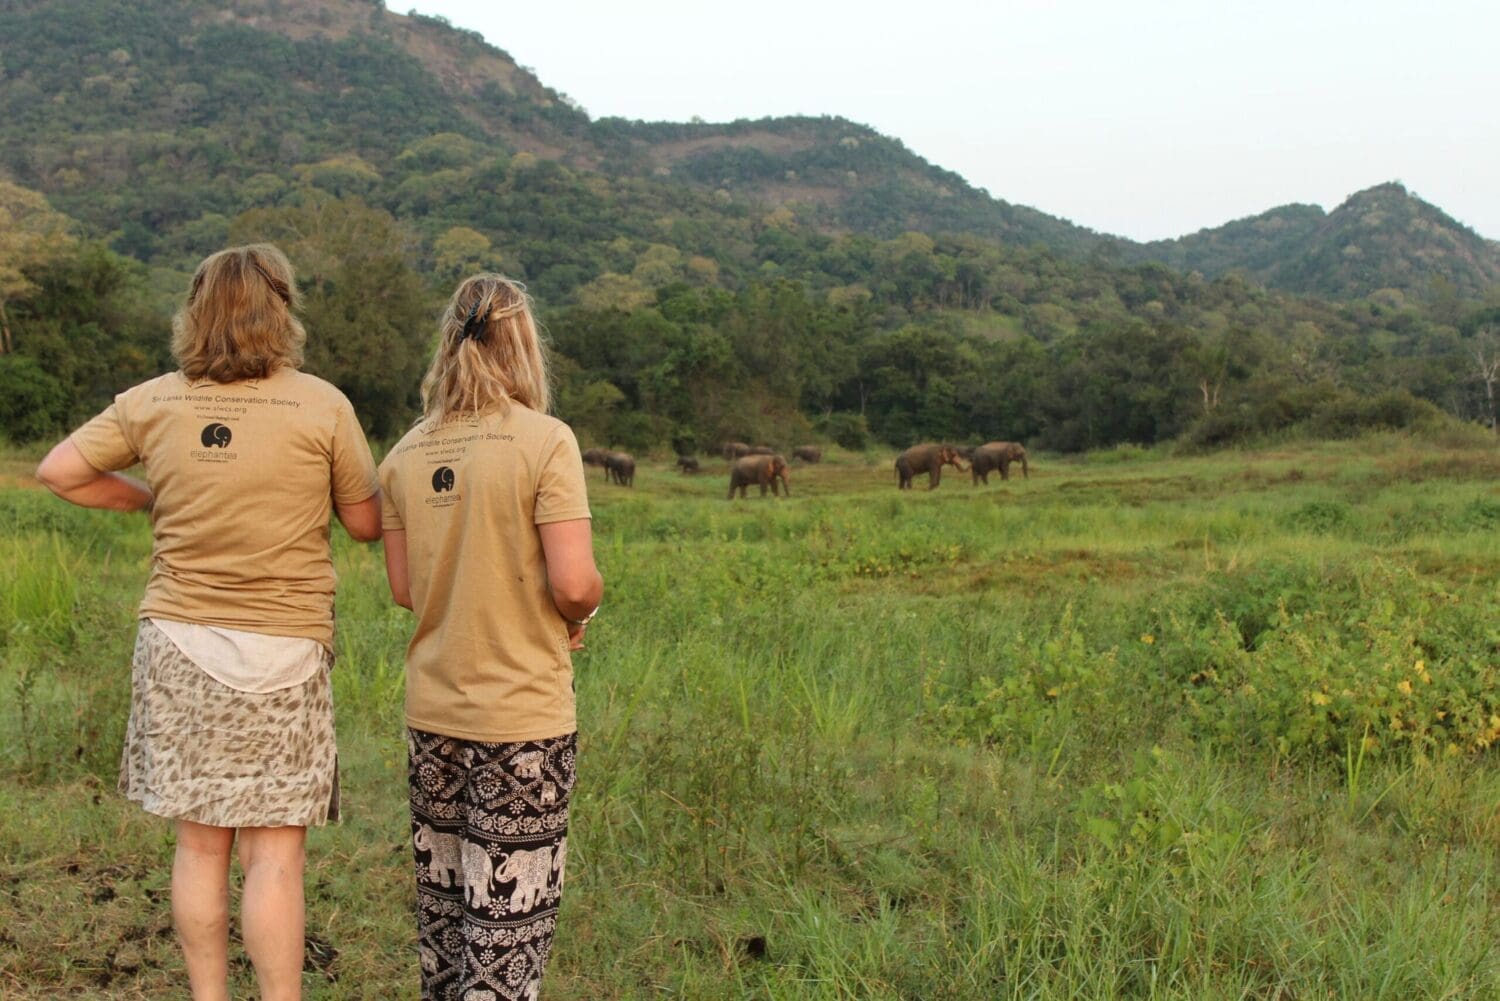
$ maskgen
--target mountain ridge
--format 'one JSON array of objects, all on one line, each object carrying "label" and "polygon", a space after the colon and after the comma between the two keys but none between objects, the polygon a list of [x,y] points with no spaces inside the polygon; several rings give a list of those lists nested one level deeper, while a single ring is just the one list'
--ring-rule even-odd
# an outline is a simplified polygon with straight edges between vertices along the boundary
[{"label": "mountain ridge", "polygon": [[1198,270],[1211,277],[1240,270],[1271,288],[1345,299],[1385,288],[1427,292],[1421,283],[1439,276],[1422,267],[1424,260],[1445,259],[1449,265],[1440,272],[1462,295],[1477,296],[1500,281],[1500,243],[1487,239],[1409,191],[1398,181],[1389,181],[1352,193],[1329,213],[1317,205],[1290,204],[1174,239],[1141,244],[1133,255],[1139,259],[1154,259],[1183,270]]},{"label": "mountain ridge", "polygon": [[115,246],[149,260],[162,253],[195,251],[219,224],[202,220],[252,209],[290,179],[380,196],[398,212],[420,212],[423,201],[400,195],[465,164],[462,158],[531,156],[603,178],[613,197],[636,199],[645,212],[681,199],[704,214],[787,213],[807,230],[892,238],[906,231],[970,234],[1015,247],[1042,245],[1075,258],[1106,251],[1126,262],[1156,261],[1211,277],[1236,271],[1272,288],[1347,299],[1386,287],[1424,293],[1438,277],[1471,296],[1500,280],[1500,247],[1394,184],[1355,193],[1333,212],[1295,203],[1170,240],[1141,243],[1091,230],[1043,211],[997,198],[867,126],[837,117],[780,117],[722,123],[595,120],[496,45],[439,17],[395,14],[377,0],[158,0],[133,5],[111,0],[9,0],[0,6],[0,171],[45,195],[97,232],[117,232]]}]

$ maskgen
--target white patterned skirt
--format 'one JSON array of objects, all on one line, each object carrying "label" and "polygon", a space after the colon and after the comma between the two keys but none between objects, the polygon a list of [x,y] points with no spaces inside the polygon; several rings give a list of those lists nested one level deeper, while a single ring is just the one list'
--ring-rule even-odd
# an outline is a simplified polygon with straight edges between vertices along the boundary
[{"label": "white patterned skirt", "polygon": [[155,625],[142,619],[133,658],[131,710],[119,776],[120,792],[152,814],[219,827],[317,826],[339,817],[339,786],[329,669],[325,668],[304,683],[268,693],[247,693],[221,684],[197,666]]}]

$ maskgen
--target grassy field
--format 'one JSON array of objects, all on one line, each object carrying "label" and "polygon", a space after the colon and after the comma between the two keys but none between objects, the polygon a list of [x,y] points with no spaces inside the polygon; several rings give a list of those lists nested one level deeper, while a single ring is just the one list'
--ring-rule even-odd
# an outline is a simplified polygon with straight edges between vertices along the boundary
[{"label": "grassy field", "polygon": [[[544,995],[553,998],[1495,999],[1500,989],[1500,450],[1483,438],[1455,433],[1436,441],[1392,437],[1191,459],[1129,450],[1035,464],[1032,479],[976,488],[952,472],[938,491],[898,494],[889,459],[846,458],[792,474],[793,498],[725,502],[720,462],[695,479],[646,462],[631,491],[591,481],[606,604],[577,661],[582,745],[560,937]],[[166,905],[170,833],[112,791],[127,703],[128,655],[150,538],[143,520],[67,508],[26,483],[24,456],[0,462],[0,727],[0,997],[176,997],[183,979]],[[347,821],[310,835],[308,997],[386,999],[416,994],[400,702],[407,615],[387,601],[378,550],[341,540],[337,698]],[[248,965],[236,960],[239,996],[254,996]]]}]

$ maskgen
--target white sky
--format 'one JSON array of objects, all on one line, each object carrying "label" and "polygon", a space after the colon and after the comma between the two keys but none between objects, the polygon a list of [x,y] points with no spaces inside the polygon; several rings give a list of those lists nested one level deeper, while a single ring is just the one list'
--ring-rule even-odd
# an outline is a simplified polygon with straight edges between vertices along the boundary
[{"label": "white sky", "polygon": [[[415,0],[415,9],[473,29],[597,117],[684,121],[830,113],[872,126],[992,194],[1102,231],[1144,240],[1180,235],[1295,201],[1332,208],[1356,190],[1394,179],[1487,237],[1500,239],[1500,61],[1493,53],[1500,30],[1500,2],[1473,0],[930,0],[898,4],[883,0],[762,0],[754,5],[682,0],[534,0],[528,3]],[[404,13],[414,0],[387,0]]]}]

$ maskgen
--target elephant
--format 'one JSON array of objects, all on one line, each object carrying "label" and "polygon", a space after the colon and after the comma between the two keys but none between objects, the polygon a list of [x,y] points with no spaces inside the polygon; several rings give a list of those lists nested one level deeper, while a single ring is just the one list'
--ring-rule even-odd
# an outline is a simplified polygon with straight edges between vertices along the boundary
[{"label": "elephant", "polygon": [[461,847],[466,903],[471,907],[489,907],[491,903],[491,890],[494,871],[491,859],[484,845],[473,842],[463,842]]},{"label": "elephant", "polygon": [[734,461],[750,453],[751,446],[743,442],[727,442],[723,447],[722,453],[724,458],[729,461]]},{"label": "elephant", "polygon": [[547,892],[547,887],[554,862],[551,847],[545,847],[529,850],[520,850],[502,855],[502,864],[494,869],[494,876],[497,881],[504,882],[514,881],[516,885],[509,900],[509,913],[513,914],[534,909]]},{"label": "elephant", "polygon": [[204,448],[214,447],[226,448],[232,439],[232,430],[226,425],[217,422],[206,425],[202,430],[200,436],[200,441]]},{"label": "elephant", "polygon": [[604,460],[606,478],[622,486],[633,486],[633,479],[635,471],[635,458],[628,453],[622,452],[608,452]]},{"label": "elephant", "polygon": [[793,449],[793,458],[811,464],[815,464],[821,461],[822,453],[821,449],[815,446],[809,445],[798,446]]},{"label": "elephant", "polygon": [[929,476],[929,490],[937,488],[940,483],[942,465],[949,464],[959,471],[967,471],[961,463],[959,453],[953,446],[945,444],[925,443],[910,447],[895,460],[899,489],[911,489],[914,476],[925,471]]},{"label": "elephant", "polygon": [[520,779],[533,780],[541,777],[544,752],[537,750],[520,752],[511,757],[508,762],[515,770],[516,777]]},{"label": "elephant", "polygon": [[776,454],[774,448],[768,445],[763,444],[759,444],[750,447],[747,454],[752,455],[772,455]]},{"label": "elephant", "polygon": [[607,449],[594,448],[590,448],[582,451],[582,460],[585,465],[592,466],[604,466],[606,457],[609,453]]},{"label": "elephant", "polygon": [[700,465],[699,461],[696,457],[685,455],[679,455],[676,462],[676,466],[685,474],[695,474],[700,472]]},{"label": "elephant", "polygon": [[[746,496],[746,486],[759,483],[761,496],[765,497],[768,485],[777,496],[783,490],[786,496],[790,496],[786,461],[782,456],[773,454],[769,456],[759,455],[746,456],[734,462],[730,469],[730,475],[728,499],[733,499],[737,488],[742,499]],[[780,480],[780,492],[776,487]]]},{"label": "elephant", "polygon": [[419,824],[413,835],[415,849],[431,853],[428,867],[429,879],[436,880],[444,887],[452,887],[463,868],[460,835],[437,832],[425,824]]},{"label": "elephant", "polygon": [[1012,442],[995,441],[984,444],[973,450],[971,464],[973,483],[988,482],[988,472],[998,470],[1003,480],[1009,480],[1008,472],[1011,462],[1020,461],[1023,471],[1023,476],[1029,479],[1029,470],[1026,451],[1022,445]]}]

